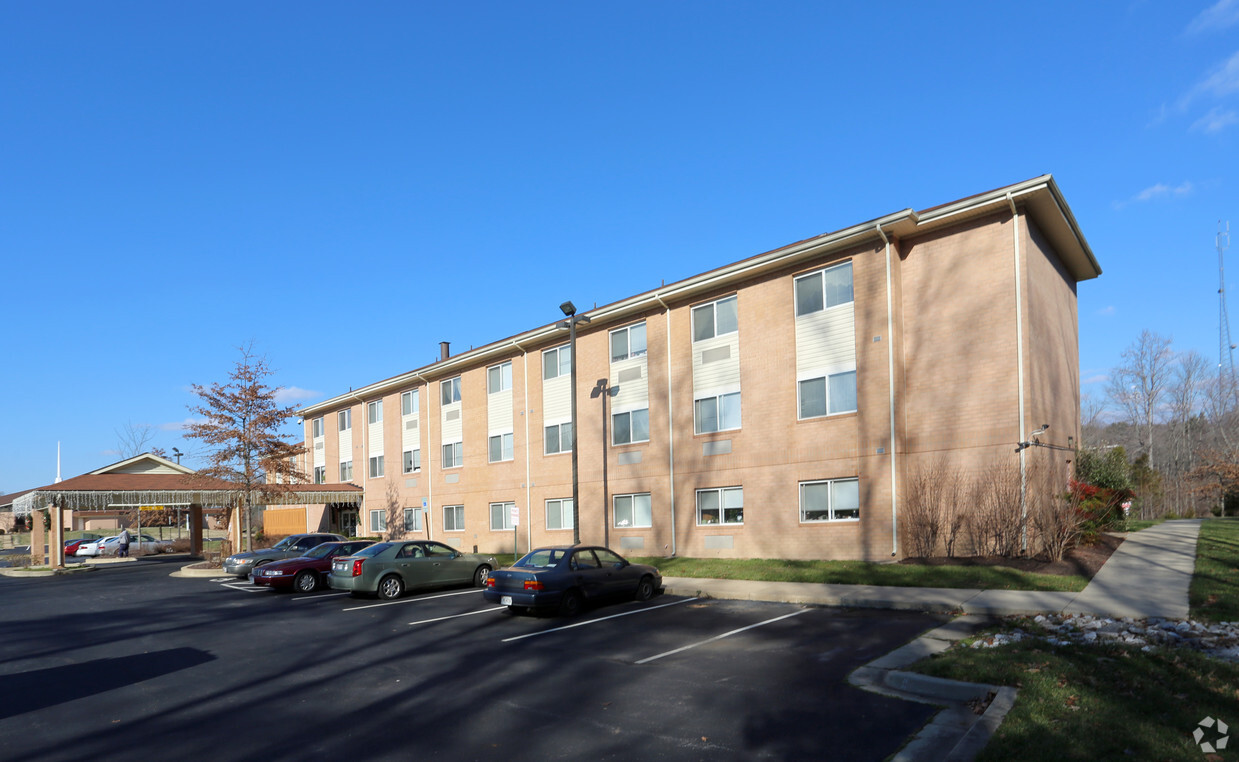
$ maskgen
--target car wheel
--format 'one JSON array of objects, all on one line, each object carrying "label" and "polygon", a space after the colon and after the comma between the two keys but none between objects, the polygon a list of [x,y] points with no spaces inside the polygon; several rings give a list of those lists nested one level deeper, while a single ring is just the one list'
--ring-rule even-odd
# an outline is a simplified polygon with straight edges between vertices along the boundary
[{"label": "car wheel", "polygon": [[294,579],[294,587],[296,591],[303,593],[308,593],[313,592],[317,589],[319,582],[317,575],[313,570],[302,570]]},{"label": "car wheel", "polygon": [[473,583],[475,587],[484,587],[491,570],[490,565],[482,565],[477,568],[474,576]]},{"label": "car wheel", "polygon": [[400,577],[393,574],[385,577],[380,581],[377,590],[379,597],[385,600],[392,600],[400,597],[403,592],[403,583]]},{"label": "car wheel", "polygon": [[642,602],[650,600],[654,594],[654,585],[652,577],[646,575],[641,578],[636,588],[634,596],[635,600]]},{"label": "car wheel", "polygon": [[563,616],[570,617],[575,616],[580,613],[583,601],[580,593],[574,589],[566,592],[561,600],[559,612]]}]

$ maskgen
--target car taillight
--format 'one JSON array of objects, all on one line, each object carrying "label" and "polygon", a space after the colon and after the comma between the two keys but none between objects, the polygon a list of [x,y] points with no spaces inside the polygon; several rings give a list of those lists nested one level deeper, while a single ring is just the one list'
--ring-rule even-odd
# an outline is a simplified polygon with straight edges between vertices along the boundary
[{"label": "car taillight", "polygon": [[493,576],[489,576],[485,579],[484,584],[487,587],[494,588],[496,584],[495,580]]},{"label": "car taillight", "polygon": [[542,590],[544,586],[543,586],[542,582],[536,579],[532,579],[530,580],[525,580],[523,586],[525,590]]},{"label": "car taillight", "polygon": [[358,559],[353,561],[352,568],[352,576],[355,577],[362,575],[362,568],[363,560]]}]

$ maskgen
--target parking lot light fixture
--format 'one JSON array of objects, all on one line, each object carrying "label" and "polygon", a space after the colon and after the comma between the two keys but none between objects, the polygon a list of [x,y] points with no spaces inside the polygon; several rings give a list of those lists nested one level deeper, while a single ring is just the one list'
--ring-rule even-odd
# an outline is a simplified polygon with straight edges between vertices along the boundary
[{"label": "parking lot light fixture", "polygon": [[589,323],[589,318],[585,315],[577,315],[575,306],[570,300],[562,303],[559,308],[568,319],[557,324],[558,328],[567,328],[569,332],[570,374],[571,398],[570,404],[571,426],[571,446],[573,518],[573,545],[580,544],[578,458],[577,435],[578,424],[577,407],[577,368],[576,327],[577,323]]}]

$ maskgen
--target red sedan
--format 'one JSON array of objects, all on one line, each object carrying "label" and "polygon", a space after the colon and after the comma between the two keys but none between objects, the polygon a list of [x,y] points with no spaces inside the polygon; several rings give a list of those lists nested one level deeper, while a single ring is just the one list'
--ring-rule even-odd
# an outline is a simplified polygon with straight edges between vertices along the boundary
[{"label": "red sedan", "polygon": [[323,579],[330,571],[333,558],[352,555],[363,548],[373,544],[372,540],[358,540],[341,542],[328,542],[318,545],[306,552],[304,556],[276,561],[260,566],[253,571],[253,584],[261,586],[268,586],[276,590],[294,590],[305,593],[312,592],[318,588]]}]

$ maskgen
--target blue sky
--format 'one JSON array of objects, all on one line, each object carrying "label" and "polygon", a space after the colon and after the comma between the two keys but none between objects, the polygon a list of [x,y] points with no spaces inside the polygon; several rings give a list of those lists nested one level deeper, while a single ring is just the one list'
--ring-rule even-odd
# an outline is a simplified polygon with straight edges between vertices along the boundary
[{"label": "blue sky", "polygon": [[66,477],[113,462],[118,430],[128,423],[156,426],[156,446],[188,448],[177,428],[188,416],[189,384],[222,380],[247,342],[269,358],[291,403],[308,403],[429,363],[445,339],[458,351],[553,321],[563,300],[599,305],[800,239],[909,207],[921,209],[1046,173],[1054,174],[1105,272],[1080,286],[1081,376],[1095,395],[1123,349],[1149,328],[1216,361],[1218,220],[1239,221],[1239,0],[1168,3],[917,4],[743,3],[710,1],[665,3],[8,2],[0,8],[0,288],[4,297],[0,494],[51,482],[59,440]]}]

